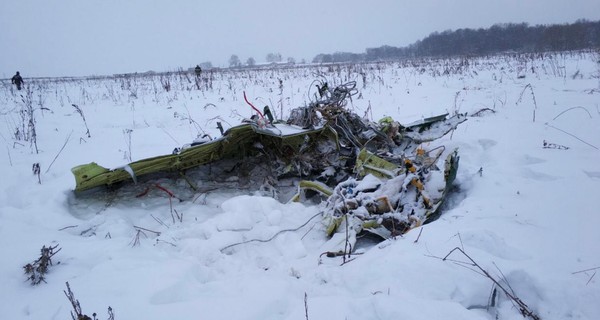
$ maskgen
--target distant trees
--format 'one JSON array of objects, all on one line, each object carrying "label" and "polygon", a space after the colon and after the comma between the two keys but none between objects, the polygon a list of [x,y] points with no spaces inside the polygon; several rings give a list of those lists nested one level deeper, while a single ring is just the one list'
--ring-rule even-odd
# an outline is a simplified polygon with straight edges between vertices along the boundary
[{"label": "distant trees", "polygon": [[266,55],[266,61],[269,63],[277,63],[282,61],[282,55],[279,53],[270,53]]},{"label": "distant trees", "polygon": [[338,52],[331,54],[319,54],[313,58],[313,63],[348,62],[385,60],[423,56],[483,55],[504,52],[534,52],[576,50],[591,48],[600,48],[600,21],[592,22],[585,20],[579,20],[572,24],[530,26],[524,23],[495,24],[489,28],[448,30],[441,32],[435,32],[424,38],[406,47],[383,46],[376,48],[367,48],[364,53],[359,54],[343,52]]},{"label": "distant trees", "polygon": [[408,49],[404,48],[399,48],[385,45],[378,48],[367,48],[365,55],[365,60],[371,61],[378,60],[383,60],[390,59],[398,57],[406,56]]},{"label": "distant trees", "polygon": [[318,54],[313,58],[312,63],[331,63],[332,61],[332,59],[331,54]]},{"label": "distant trees", "polygon": [[208,70],[213,68],[213,66],[211,62],[209,61],[201,63],[198,65],[204,70]]},{"label": "distant trees", "polygon": [[312,62],[315,63],[322,63],[343,62],[359,62],[365,60],[365,54],[359,54],[347,52],[336,52],[332,54],[320,54],[315,57]]},{"label": "distant trees", "polygon": [[246,66],[247,66],[251,67],[256,65],[256,62],[254,58],[253,57],[249,57],[246,61]]},{"label": "distant trees", "polygon": [[590,22],[583,20],[579,20],[573,24],[529,26],[525,23],[516,24],[512,23],[506,24],[496,24],[487,29],[461,29],[454,31],[446,31],[442,33],[434,33],[422,40],[414,49],[416,54],[431,56],[456,55],[482,55],[508,51],[521,52],[534,52],[576,50],[600,47],[600,22]]},{"label": "distant trees", "polygon": [[364,60],[363,56],[364,55],[347,52],[336,52],[332,54],[332,60],[335,62],[347,61],[352,62],[358,62]]},{"label": "distant trees", "polygon": [[232,68],[239,67],[241,66],[241,62],[239,57],[237,55],[233,54],[229,59],[229,66]]}]

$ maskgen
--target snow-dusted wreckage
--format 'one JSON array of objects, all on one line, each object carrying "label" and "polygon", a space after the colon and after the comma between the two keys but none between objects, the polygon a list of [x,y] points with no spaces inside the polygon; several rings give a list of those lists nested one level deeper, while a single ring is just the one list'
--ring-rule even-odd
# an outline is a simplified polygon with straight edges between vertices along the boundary
[{"label": "snow-dusted wreckage", "polygon": [[100,187],[117,188],[132,182],[139,184],[172,175],[183,184],[191,195],[221,188],[242,188],[259,190],[284,201],[316,201],[321,203],[327,232],[335,246],[336,239],[353,247],[358,233],[367,232],[386,238],[402,234],[434,217],[448,192],[456,175],[459,159],[457,150],[448,150],[443,146],[427,149],[427,143],[444,136],[466,120],[466,116],[458,114],[450,117],[446,114],[403,125],[388,116],[376,123],[359,116],[346,107],[356,90],[354,82],[329,88],[325,82],[320,82],[313,101],[308,106],[294,109],[287,121],[275,121],[267,107],[261,112],[246,99],[257,115],[237,126],[231,127],[218,138],[188,145],[176,150],[171,154],[140,160],[112,170],[93,163],[77,166],[71,169],[76,181],[75,194],[87,193]]}]

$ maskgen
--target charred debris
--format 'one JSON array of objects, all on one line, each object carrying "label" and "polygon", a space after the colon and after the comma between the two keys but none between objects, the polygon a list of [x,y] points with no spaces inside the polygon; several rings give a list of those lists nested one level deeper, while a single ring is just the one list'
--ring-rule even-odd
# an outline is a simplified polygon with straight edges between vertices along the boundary
[{"label": "charred debris", "polygon": [[286,121],[275,120],[267,106],[262,112],[245,99],[257,115],[223,132],[220,138],[200,140],[177,149],[173,153],[132,162],[120,168],[109,169],[92,162],[72,168],[76,183],[75,196],[111,190],[131,188],[139,190],[159,179],[172,181],[180,199],[192,199],[196,194],[221,189],[243,189],[274,197],[282,201],[313,201],[321,204],[327,234],[332,237],[332,250],[342,245],[354,247],[358,233],[368,232],[384,238],[398,236],[434,218],[450,188],[457,172],[459,159],[458,150],[448,150],[444,145],[428,149],[429,143],[446,135],[467,119],[465,115],[458,114],[451,116],[444,114],[403,125],[389,117],[373,122],[352,112],[347,106],[357,92],[356,83],[352,82],[331,87],[326,82],[316,81],[312,87],[316,88],[312,101],[308,106],[293,109]]}]

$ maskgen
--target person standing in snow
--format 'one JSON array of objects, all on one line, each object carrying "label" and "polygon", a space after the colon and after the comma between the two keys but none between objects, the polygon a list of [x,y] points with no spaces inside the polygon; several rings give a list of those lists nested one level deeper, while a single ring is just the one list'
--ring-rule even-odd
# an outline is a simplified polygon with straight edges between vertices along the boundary
[{"label": "person standing in snow", "polygon": [[21,90],[21,87],[24,82],[18,70],[15,75],[11,78],[12,84],[15,84],[18,90]]}]

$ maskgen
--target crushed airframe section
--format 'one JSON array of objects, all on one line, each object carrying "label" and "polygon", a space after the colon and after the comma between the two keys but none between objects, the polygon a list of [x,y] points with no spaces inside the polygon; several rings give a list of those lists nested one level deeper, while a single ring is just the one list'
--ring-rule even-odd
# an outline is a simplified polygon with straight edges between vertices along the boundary
[{"label": "crushed airframe section", "polygon": [[[75,191],[78,192],[104,186],[115,187],[130,181],[136,182],[139,177],[154,173],[185,172],[186,170],[227,159],[236,159],[240,161],[266,153],[271,153],[277,159],[286,160],[285,162],[277,161],[276,165],[280,174],[293,173],[295,169],[299,175],[316,165],[319,159],[313,158],[300,159],[306,148],[318,147],[322,143],[335,148],[336,134],[330,127],[323,127],[316,129],[304,129],[284,124],[277,124],[268,128],[262,128],[255,123],[246,123],[231,128],[225,132],[223,136],[205,143],[185,148],[175,153],[136,161],[115,169],[108,169],[93,163],[77,166],[71,169],[76,181]],[[293,164],[301,163],[307,168],[301,167]]]},{"label": "crushed airframe section", "polygon": [[[436,215],[456,175],[459,159],[458,150],[446,150],[444,145],[427,151],[423,145],[447,134],[466,120],[466,116],[458,114],[450,117],[446,114],[403,125],[388,116],[376,123],[354,114],[345,106],[356,92],[355,83],[349,83],[330,88],[323,82],[319,82],[313,101],[307,106],[294,109],[286,122],[268,119],[248,102],[259,115],[225,131],[221,137],[179,149],[174,153],[133,162],[112,170],[93,163],[77,166],[72,169],[76,182],[75,193],[102,187],[120,187],[148,176],[165,175],[176,172],[194,190],[206,180],[208,176],[193,174],[208,166],[213,174],[221,174],[253,176],[256,181],[266,181],[273,190],[272,196],[277,197],[278,188],[283,189],[283,183],[297,185],[297,194],[283,200],[304,201],[310,198],[321,202],[327,234],[333,238],[330,242],[331,251],[354,246],[359,233],[368,232],[386,238],[400,235],[424,223]],[[242,173],[243,166],[254,168]]]}]

